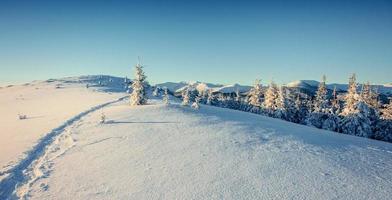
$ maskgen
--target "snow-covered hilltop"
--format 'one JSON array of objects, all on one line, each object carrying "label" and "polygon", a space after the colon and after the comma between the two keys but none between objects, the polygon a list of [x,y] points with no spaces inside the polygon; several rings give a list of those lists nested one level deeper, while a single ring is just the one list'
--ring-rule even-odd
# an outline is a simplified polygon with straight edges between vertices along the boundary
[{"label": "snow-covered hilltop", "polygon": [[[34,151],[27,154],[35,160],[25,167],[24,175],[11,170],[11,175],[27,177],[17,177],[16,196],[32,199],[196,199],[377,199],[390,199],[392,192],[391,184],[392,176],[392,144],[334,133],[248,113],[213,107],[204,105],[196,112],[188,107],[183,107],[173,102],[171,106],[164,106],[160,100],[150,100],[149,105],[136,107],[129,107],[127,100],[102,107],[108,120],[104,125],[99,123],[101,112],[94,110],[62,127],[53,138],[46,138],[48,142],[40,156],[36,156]],[[11,179],[4,179],[1,183],[1,197],[6,198],[14,189],[5,188]]]},{"label": "snow-covered hilltop", "polygon": [[[0,89],[0,135],[1,139],[0,164],[0,199],[392,199],[392,143],[388,143],[314,128],[260,115],[201,104],[199,109],[195,110],[188,106],[181,106],[179,100],[171,96],[169,106],[162,102],[162,93],[151,97],[151,89],[147,91],[149,98],[147,105],[130,106],[127,90],[128,79],[106,76],[84,76],[31,82],[33,83]],[[192,89],[219,92],[245,92],[245,87],[237,85],[227,86],[192,82]],[[165,83],[162,87],[172,88],[174,92],[184,91],[189,84]],[[26,119],[18,119],[18,114],[26,115]]]}]

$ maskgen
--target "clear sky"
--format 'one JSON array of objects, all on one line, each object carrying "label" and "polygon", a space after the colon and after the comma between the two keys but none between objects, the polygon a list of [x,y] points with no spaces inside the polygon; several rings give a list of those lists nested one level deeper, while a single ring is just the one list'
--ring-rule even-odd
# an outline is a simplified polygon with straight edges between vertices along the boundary
[{"label": "clear sky", "polygon": [[105,74],[131,77],[133,73],[133,66],[137,61],[137,56],[141,56],[150,82],[154,83],[168,81],[195,80],[217,83],[233,83],[252,84],[254,79],[259,78],[266,82],[272,79],[279,83],[286,83],[293,80],[304,79],[319,79],[325,73],[329,82],[346,82],[351,73],[356,71],[359,81],[370,81],[374,83],[392,83],[392,0],[352,1],[242,1],[238,0],[210,1],[199,0],[157,1],[142,0],[138,1],[75,1],[71,0],[55,1],[14,0],[4,1],[0,0],[0,84],[18,83],[33,80],[92,74]]}]

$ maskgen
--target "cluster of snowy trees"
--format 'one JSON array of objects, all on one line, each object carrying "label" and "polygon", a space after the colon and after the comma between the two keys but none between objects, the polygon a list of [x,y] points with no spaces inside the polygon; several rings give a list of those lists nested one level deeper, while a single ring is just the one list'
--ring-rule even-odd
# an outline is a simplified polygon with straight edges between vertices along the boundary
[{"label": "cluster of snowy trees", "polygon": [[[190,86],[183,90],[181,95],[182,99],[181,105],[199,109],[200,103],[210,105],[250,112],[310,126],[318,128],[342,133],[392,142],[392,100],[386,105],[381,105],[378,98],[378,95],[368,83],[362,85],[362,89],[358,93],[355,73],[349,78],[348,91],[343,96],[343,98],[338,98],[337,92],[335,87],[330,96],[326,85],[326,77],[323,76],[315,95],[313,96],[283,86],[279,86],[272,81],[266,89],[263,89],[260,80],[256,80],[251,90],[243,97],[238,90],[234,95],[215,94],[210,90],[200,92]],[[130,95],[130,105],[143,105],[147,103],[146,87],[148,87],[142,65],[139,62],[135,67],[135,78],[130,86],[132,92]],[[165,87],[163,95],[164,104],[169,104],[169,98],[168,91]],[[158,96],[159,88],[155,88],[153,92],[153,96]]]},{"label": "cluster of snowy trees", "polygon": [[392,107],[391,102],[386,105],[381,105],[378,99],[378,95],[370,85],[369,83],[364,84],[361,90],[357,92],[357,86],[355,74],[350,77],[348,91],[339,98],[335,87],[330,95],[326,86],[326,78],[324,75],[314,96],[303,93],[284,86],[279,86],[272,81],[265,90],[257,79],[252,89],[244,96],[237,91],[234,95],[213,94],[211,90],[200,92],[190,86],[182,92],[183,105],[189,105],[191,101],[198,105],[199,103],[249,112],[260,114],[292,122],[332,131],[353,135],[381,140],[392,142]]}]

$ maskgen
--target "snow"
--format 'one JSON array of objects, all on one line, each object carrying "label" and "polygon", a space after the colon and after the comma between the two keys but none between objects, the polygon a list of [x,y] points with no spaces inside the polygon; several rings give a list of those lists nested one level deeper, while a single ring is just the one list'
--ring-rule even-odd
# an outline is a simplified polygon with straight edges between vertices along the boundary
[{"label": "snow", "polygon": [[[60,89],[55,89],[53,82],[35,83],[35,86],[16,86],[0,90],[2,120],[8,120],[5,126],[1,124],[2,147],[1,160],[6,161],[10,154],[19,155],[26,150],[31,150],[14,165],[1,169],[2,177],[0,184],[0,199],[7,199],[11,196],[32,199],[391,199],[392,189],[392,144],[373,140],[335,133],[249,113],[203,105],[197,110],[179,105],[180,101],[171,98],[171,105],[166,105],[159,99],[150,99],[147,106],[128,106],[128,99],[120,99],[125,93],[111,93],[103,90],[87,89],[77,81]],[[40,118],[32,118],[20,121],[17,116],[16,106],[28,116],[44,115]],[[103,110],[106,117],[106,124],[99,124]],[[18,144],[27,136],[25,145]],[[25,100],[16,100],[21,93]],[[19,140],[11,139],[23,133]]]},{"label": "snow", "polygon": [[[52,79],[45,81],[37,81],[22,85],[0,89],[0,138],[1,136],[0,144],[1,148],[0,155],[0,165],[1,169],[9,168],[16,164],[16,162],[25,156],[24,152],[32,148],[35,143],[47,133],[68,119],[93,106],[124,96],[124,93],[112,93],[107,91],[119,91],[120,87],[114,87],[112,82],[110,87],[102,86],[104,87],[93,86],[98,82],[99,76],[84,76],[80,77],[72,77],[61,79]],[[26,115],[27,119],[20,121],[17,114]],[[90,83],[91,87],[87,89],[85,83]]]}]

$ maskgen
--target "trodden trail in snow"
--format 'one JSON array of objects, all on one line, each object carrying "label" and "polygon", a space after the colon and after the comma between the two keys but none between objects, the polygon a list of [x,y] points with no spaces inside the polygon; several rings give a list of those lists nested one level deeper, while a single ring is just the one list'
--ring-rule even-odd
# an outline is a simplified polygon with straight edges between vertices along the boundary
[{"label": "trodden trail in snow", "polygon": [[65,153],[68,149],[74,145],[74,140],[70,135],[70,131],[81,123],[83,117],[106,106],[126,99],[129,96],[125,96],[115,100],[95,106],[73,117],[48,133],[42,138],[39,141],[33,148],[26,153],[26,157],[20,161],[14,167],[0,171],[0,175],[5,177],[0,182],[0,200],[13,199],[18,199],[16,198],[24,199],[28,197],[29,187],[40,178],[46,176],[51,167],[51,161],[57,157]]}]

